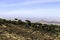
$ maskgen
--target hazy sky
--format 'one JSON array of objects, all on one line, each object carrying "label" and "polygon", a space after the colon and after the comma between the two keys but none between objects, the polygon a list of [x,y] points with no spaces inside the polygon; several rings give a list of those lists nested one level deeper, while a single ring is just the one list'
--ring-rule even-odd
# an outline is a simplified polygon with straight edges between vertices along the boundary
[{"label": "hazy sky", "polygon": [[60,18],[60,0],[0,0],[0,17],[7,18],[11,18],[14,17],[12,18],[19,17],[30,17],[43,18]]}]

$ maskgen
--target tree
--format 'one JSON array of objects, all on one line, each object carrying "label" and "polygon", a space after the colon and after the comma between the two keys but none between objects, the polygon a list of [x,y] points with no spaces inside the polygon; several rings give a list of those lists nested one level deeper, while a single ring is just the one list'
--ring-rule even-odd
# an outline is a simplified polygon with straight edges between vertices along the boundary
[{"label": "tree", "polygon": [[13,20],[12,23],[13,24],[17,25],[18,23],[18,22]]},{"label": "tree", "polygon": [[16,17],[15,20],[18,20]]},{"label": "tree", "polygon": [[25,20],[26,22],[26,27],[32,26],[31,25],[31,21],[27,20]]},{"label": "tree", "polygon": [[1,25],[3,21],[0,17],[0,25]]},{"label": "tree", "polygon": [[18,24],[22,25],[22,21],[20,20],[18,20]]},{"label": "tree", "polygon": [[5,19],[3,19],[3,23],[6,23],[7,20]]},{"label": "tree", "polygon": [[11,20],[8,20],[8,23],[12,23]]}]

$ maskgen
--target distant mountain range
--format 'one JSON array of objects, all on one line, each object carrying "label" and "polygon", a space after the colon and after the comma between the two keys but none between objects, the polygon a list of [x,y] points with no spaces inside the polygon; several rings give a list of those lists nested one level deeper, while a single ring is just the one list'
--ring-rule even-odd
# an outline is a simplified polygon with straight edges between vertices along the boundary
[{"label": "distant mountain range", "polygon": [[25,20],[26,20],[26,19],[31,21],[32,22],[41,23],[45,24],[49,24],[60,25],[60,21],[55,19],[49,19],[37,18],[21,18]]},{"label": "distant mountain range", "polygon": [[24,21],[25,20],[30,20],[32,22],[41,23],[45,24],[49,24],[60,25],[60,21],[55,19],[49,19],[41,18],[37,18],[33,17],[35,18],[20,18]]},{"label": "distant mountain range", "polygon": [[[30,17],[21,17],[17,19],[21,19],[22,21],[29,20],[32,22],[40,23],[47,24],[53,24],[60,25],[60,19],[48,18],[42,18]],[[13,20],[15,18],[10,18]],[[8,19],[9,19],[9,18],[8,17]]]},{"label": "distant mountain range", "polygon": [[37,23],[49,24],[60,25],[60,22],[56,21],[51,21],[41,20],[36,22],[39,22]]}]

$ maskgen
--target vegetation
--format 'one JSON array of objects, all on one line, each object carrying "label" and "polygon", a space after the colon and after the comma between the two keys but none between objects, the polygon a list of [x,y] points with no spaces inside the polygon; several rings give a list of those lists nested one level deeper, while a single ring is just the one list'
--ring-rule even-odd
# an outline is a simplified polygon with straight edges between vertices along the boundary
[{"label": "vegetation", "polygon": [[[15,18],[15,20],[6,20],[6,19],[2,19],[0,18],[0,38],[1,38],[1,36],[3,36],[3,35],[1,35],[1,32],[2,34],[5,33],[5,36],[6,36],[6,33],[10,35],[13,35],[14,37],[16,36],[21,37],[22,36],[22,38],[23,38],[24,35],[24,39],[19,39],[19,40],[24,40],[25,39],[25,40],[59,40],[60,39],[60,26],[59,25],[53,25],[53,24],[48,25],[48,24],[42,24],[42,23],[32,23],[31,21],[28,20],[25,20],[25,22],[22,21],[22,20]],[[1,39],[1,40],[10,40],[6,38],[5,39]],[[11,40],[15,40],[15,39],[12,39],[13,37],[12,38],[10,38]],[[16,40],[18,40],[18,38],[16,38]],[[26,36],[28,39],[26,39]],[[46,36],[47,36],[47,39]],[[7,32],[5,33],[5,32]],[[48,33],[46,34],[46,33]],[[16,35],[14,36],[14,35]],[[49,35],[47,36],[47,35]],[[50,36],[48,37],[48,36]],[[42,37],[44,37],[42,38]],[[51,37],[53,37],[51,38]],[[31,30],[31,31],[30,30]],[[29,38],[28,38],[29,37]]]}]

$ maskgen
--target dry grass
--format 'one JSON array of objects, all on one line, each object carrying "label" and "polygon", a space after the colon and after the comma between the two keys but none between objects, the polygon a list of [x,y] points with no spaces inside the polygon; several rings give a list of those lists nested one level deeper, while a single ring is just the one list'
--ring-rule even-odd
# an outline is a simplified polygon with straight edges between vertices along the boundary
[{"label": "dry grass", "polygon": [[56,35],[51,33],[45,33],[44,30],[37,31],[39,30],[34,31],[34,29],[28,28],[23,27],[19,25],[15,25],[9,24],[9,26],[3,25],[1,26],[0,24],[0,40],[60,40],[60,35]]}]

